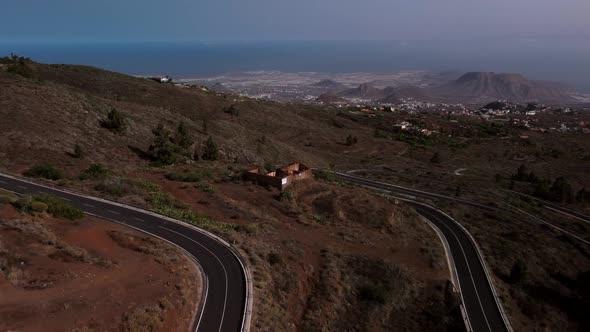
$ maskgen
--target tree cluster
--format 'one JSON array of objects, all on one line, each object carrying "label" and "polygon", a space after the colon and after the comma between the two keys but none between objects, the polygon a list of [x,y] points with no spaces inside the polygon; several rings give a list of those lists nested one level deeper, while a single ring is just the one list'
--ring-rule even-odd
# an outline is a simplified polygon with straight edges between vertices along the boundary
[{"label": "tree cluster", "polygon": [[148,154],[153,163],[157,165],[170,165],[188,159],[218,160],[219,148],[210,136],[203,147],[203,153],[199,155],[199,147],[197,146],[193,152],[190,148],[194,145],[194,141],[185,122],[180,122],[174,133],[169,130],[160,122],[152,131],[154,137],[152,143],[148,149]]},{"label": "tree cluster", "polygon": [[33,71],[29,65],[34,62],[29,58],[18,56],[14,54],[10,54],[10,56],[0,58],[0,64],[4,64],[8,65],[6,71],[27,78],[33,78]]},{"label": "tree cluster", "polygon": [[533,196],[550,201],[562,203],[569,203],[578,202],[583,203],[590,202],[590,193],[584,187],[575,194],[573,187],[566,178],[562,176],[555,179],[554,180],[541,178],[534,173],[534,171],[528,171],[525,165],[523,163],[511,178],[512,181],[528,182],[534,185],[534,189]]},{"label": "tree cluster", "polygon": [[349,134],[346,139],[345,145],[346,144],[347,146],[351,146],[358,143],[358,138]]}]

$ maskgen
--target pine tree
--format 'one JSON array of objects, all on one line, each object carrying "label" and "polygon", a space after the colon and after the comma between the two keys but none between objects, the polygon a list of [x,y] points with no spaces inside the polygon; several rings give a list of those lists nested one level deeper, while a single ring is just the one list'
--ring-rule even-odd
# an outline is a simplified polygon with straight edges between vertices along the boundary
[{"label": "pine tree", "polygon": [[180,122],[177,128],[174,139],[175,144],[176,144],[181,147],[186,149],[190,147],[193,143],[192,139],[190,136],[189,131],[184,121]]},{"label": "pine tree", "polygon": [[154,140],[148,151],[151,158],[155,163],[163,165],[169,165],[174,163],[176,159],[174,155],[173,148],[170,142],[170,133],[164,126],[160,121],[157,127],[152,130],[152,134],[154,135]]},{"label": "pine tree", "polygon": [[219,159],[218,158],[219,151],[217,145],[213,140],[211,136],[209,136],[209,137],[205,143],[204,151],[202,157],[203,160],[207,160],[212,161]]}]

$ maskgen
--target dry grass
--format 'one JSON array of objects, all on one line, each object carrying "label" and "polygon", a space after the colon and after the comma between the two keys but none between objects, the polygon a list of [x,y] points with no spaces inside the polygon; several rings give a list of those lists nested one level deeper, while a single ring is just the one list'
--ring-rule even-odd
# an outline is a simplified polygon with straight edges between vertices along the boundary
[{"label": "dry grass", "polygon": [[153,332],[158,331],[163,324],[167,313],[172,307],[172,304],[165,298],[160,300],[157,304],[147,305],[135,308],[124,314],[121,326],[121,331],[126,332]]}]

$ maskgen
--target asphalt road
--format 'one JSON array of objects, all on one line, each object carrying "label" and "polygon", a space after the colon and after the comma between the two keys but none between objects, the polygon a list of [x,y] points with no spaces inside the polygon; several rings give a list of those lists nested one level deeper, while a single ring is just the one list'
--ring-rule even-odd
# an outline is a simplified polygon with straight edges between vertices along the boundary
[{"label": "asphalt road", "polygon": [[[457,274],[462,301],[472,330],[478,332],[484,332],[509,331],[501,313],[500,306],[494,296],[493,286],[488,278],[476,245],[465,229],[460,226],[457,222],[438,210],[427,205],[410,200],[406,200],[418,213],[426,218],[438,229],[447,241]],[[441,195],[433,194],[378,182],[344,174],[337,173],[336,176],[345,181],[372,188],[391,191],[408,195],[429,198],[440,198]],[[475,207],[489,209],[489,206],[468,202]]]},{"label": "asphalt road", "polygon": [[204,309],[197,315],[194,324],[194,329],[200,332],[241,331],[245,313],[247,288],[245,273],[238,259],[227,246],[207,235],[192,228],[141,211],[107,202],[60,191],[40,185],[17,179],[10,178],[0,174],[0,188],[23,194],[29,194],[48,193],[59,197],[81,208],[85,213],[136,228],[169,241],[182,248],[192,255],[199,263],[204,273],[203,279],[208,281],[208,288],[205,293]]}]

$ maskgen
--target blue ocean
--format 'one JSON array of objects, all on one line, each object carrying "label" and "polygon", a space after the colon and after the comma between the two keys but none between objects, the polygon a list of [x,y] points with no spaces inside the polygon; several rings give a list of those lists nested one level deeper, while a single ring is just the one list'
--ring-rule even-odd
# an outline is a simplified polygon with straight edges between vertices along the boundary
[{"label": "blue ocean", "polygon": [[0,40],[0,54],[14,53],[30,57],[39,62],[54,63],[85,64],[133,75],[152,75],[167,74],[179,78],[200,77],[235,72],[270,70],[289,72],[311,72],[342,73],[357,72],[386,73],[403,70],[519,72],[532,79],[559,81],[570,84],[582,92],[590,92],[590,39],[563,38],[547,40],[525,39],[458,41],[292,41],[270,42],[216,42],[104,43],[52,44],[42,42],[34,44],[19,43],[3,44]]}]

